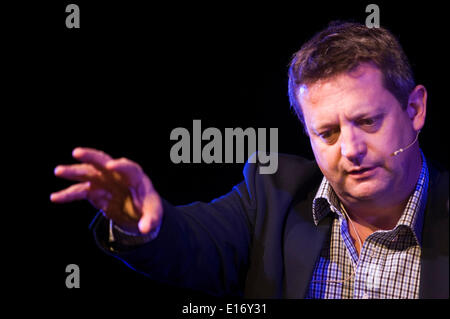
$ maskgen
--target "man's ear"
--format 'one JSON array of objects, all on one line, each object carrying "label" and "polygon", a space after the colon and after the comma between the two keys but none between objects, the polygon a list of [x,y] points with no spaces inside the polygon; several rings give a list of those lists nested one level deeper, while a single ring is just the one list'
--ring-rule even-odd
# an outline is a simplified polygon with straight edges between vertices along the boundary
[{"label": "man's ear", "polygon": [[425,122],[426,114],[427,96],[427,92],[426,88],[422,85],[417,85],[414,89],[409,96],[407,108],[406,110],[412,122],[414,130],[418,131],[423,128]]}]

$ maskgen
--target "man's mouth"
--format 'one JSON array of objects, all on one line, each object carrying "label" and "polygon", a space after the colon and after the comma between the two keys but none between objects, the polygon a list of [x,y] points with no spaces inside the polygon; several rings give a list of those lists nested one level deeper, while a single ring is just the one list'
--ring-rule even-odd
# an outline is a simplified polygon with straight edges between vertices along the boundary
[{"label": "man's mouth", "polygon": [[372,166],[368,167],[365,167],[355,168],[347,171],[348,174],[354,177],[359,177],[359,178],[371,176],[373,172],[376,168],[376,166]]}]

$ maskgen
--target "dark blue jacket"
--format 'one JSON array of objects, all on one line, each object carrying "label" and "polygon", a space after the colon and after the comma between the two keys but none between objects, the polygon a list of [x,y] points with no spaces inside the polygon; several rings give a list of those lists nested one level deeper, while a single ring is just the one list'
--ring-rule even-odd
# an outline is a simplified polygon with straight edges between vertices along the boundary
[{"label": "dark blue jacket", "polygon": [[[244,180],[227,194],[209,203],[196,202],[186,206],[175,207],[163,200],[164,214],[162,226],[158,237],[151,242],[131,249],[124,249],[108,243],[108,223],[100,213],[92,225],[97,243],[106,252],[125,261],[131,267],[157,281],[202,291],[219,296],[229,295],[250,298],[303,298],[306,294],[316,261],[331,227],[332,216],[325,217],[316,227],[312,217],[312,202],[323,176],[316,163],[296,156],[279,154],[278,172],[271,175],[258,174],[258,164],[247,163],[244,168]],[[448,172],[436,168],[429,162],[430,175],[429,190],[422,239],[420,298],[449,298],[449,206]]]}]

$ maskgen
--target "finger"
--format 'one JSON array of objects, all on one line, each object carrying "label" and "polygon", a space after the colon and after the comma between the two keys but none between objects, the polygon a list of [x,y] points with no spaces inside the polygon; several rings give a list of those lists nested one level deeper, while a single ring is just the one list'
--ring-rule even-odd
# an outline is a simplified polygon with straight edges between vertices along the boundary
[{"label": "finger", "polygon": [[146,234],[150,232],[151,228],[151,215],[147,214],[146,214],[142,216],[138,224],[139,230],[142,234]]},{"label": "finger", "polygon": [[73,157],[80,161],[85,163],[89,163],[93,165],[97,168],[101,170],[106,170],[105,166],[107,162],[112,160],[111,156],[102,151],[91,148],[78,147],[74,149],[72,153]]},{"label": "finger", "polygon": [[59,177],[70,180],[77,181],[85,181],[94,180],[101,181],[102,173],[91,164],[74,164],[72,165],[59,165],[55,168],[54,173],[57,177]]},{"label": "finger", "polygon": [[140,166],[136,163],[126,158],[119,158],[121,159],[111,160],[106,164],[106,168],[111,171],[115,171],[128,182],[129,186],[136,187],[142,183],[145,174]]},{"label": "finger", "polygon": [[162,221],[162,206],[160,198],[158,194],[155,192],[145,197],[142,210],[142,216],[138,224],[139,229],[141,233],[145,234],[158,229]]},{"label": "finger", "polygon": [[90,186],[90,182],[85,182],[83,183],[79,183],[71,186],[61,191],[57,192],[51,194],[50,198],[52,202],[57,203],[65,203],[73,201],[86,199],[87,197]]}]

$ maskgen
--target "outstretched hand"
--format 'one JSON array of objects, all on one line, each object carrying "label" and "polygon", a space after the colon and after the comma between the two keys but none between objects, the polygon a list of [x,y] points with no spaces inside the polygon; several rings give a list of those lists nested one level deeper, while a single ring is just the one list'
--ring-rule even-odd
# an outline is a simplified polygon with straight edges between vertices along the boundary
[{"label": "outstretched hand", "polygon": [[146,234],[157,229],[161,225],[163,212],[161,198],[155,190],[149,178],[138,164],[126,158],[114,159],[102,151],[90,148],[75,148],[72,153],[73,157],[83,163],[68,165],[58,165],[54,172],[57,177],[79,182],[67,188],[51,194],[50,200],[55,203],[66,203],[79,200],[87,200],[96,208],[103,211],[106,217],[110,219],[122,229],[135,234]]}]

